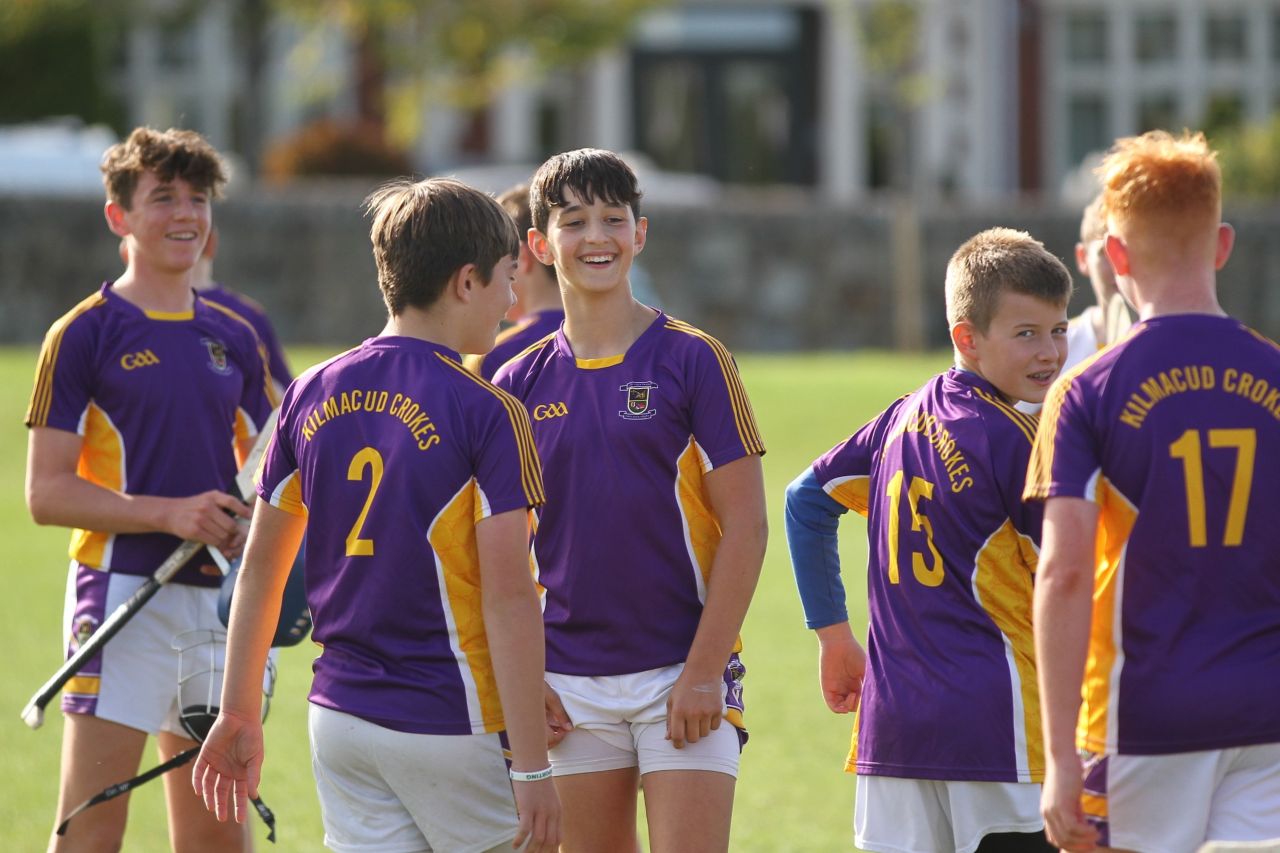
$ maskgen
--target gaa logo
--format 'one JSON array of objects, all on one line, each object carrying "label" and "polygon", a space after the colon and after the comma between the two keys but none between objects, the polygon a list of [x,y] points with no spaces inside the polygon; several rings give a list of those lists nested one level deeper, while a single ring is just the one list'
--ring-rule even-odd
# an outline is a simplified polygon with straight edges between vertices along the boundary
[{"label": "gaa logo", "polygon": [[121,356],[120,363],[124,370],[129,371],[141,367],[157,365],[160,363],[160,359],[149,349],[134,353],[128,353]]},{"label": "gaa logo", "polygon": [[554,418],[566,416],[569,410],[565,403],[559,402],[560,403],[540,404],[534,407],[532,411],[533,417],[535,421],[542,421]]},{"label": "gaa logo", "polygon": [[656,409],[651,407],[650,391],[658,388],[657,384],[649,381],[629,382],[619,387],[626,395],[626,408],[618,413],[620,417],[630,420],[647,420],[657,415]]}]

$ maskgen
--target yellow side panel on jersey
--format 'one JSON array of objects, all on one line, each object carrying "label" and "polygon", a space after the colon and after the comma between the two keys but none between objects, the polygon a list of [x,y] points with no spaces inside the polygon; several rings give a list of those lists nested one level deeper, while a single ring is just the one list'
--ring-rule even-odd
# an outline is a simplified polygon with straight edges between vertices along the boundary
[{"label": "yellow side panel on jersey", "polygon": [[503,717],[484,626],[478,553],[475,534],[475,515],[478,498],[476,484],[473,478],[459,491],[434,520],[428,532],[428,540],[435,554],[444,610],[449,629],[451,646],[458,658],[459,668],[473,721],[479,718],[481,727],[475,733],[500,731],[503,727]]},{"label": "yellow side panel on jersey", "polygon": [[857,749],[861,707],[854,712],[854,719],[852,728],[850,748],[845,760],[844,769],[846,773],[856,773]]},{"label": "yellow side panel on jersey", "polygon": [[844,506],[864,517],[868,515],[870,499],[870,478],[866,476],[837,477],[824,485],[824,489],[829,496]]},{"label": "yellow side panel on jersey", "polygon": [[1018,532],[1010,520],[1006,520],[999,530],[991,536],[977,555],[973,587],[979,602],[1003,636],[1010,665],[1014,719],[1013,741],[1019,782],[1041,782],[1043,778],[1045,764],[1032,628],[1032,610],[1034,559],[1028,564],[1027,555],[1036,553],[1030,540]]},{"label": "yellow side panel on jersey", "polygon": [[1102,820],[1109,818],[1108,809],[1108,801],[1106,797],[1094,794],[1082,793],[1080,799],[1081,808],[1085,815],[1089,817]]},{"label": "yellow side panel on jersey", "polygon": [[[697,572],[696,578],[699,600],[705,604],[707,584],[710,580],[713,562],[723,533],[713,510],[705,487],[704,472],[709,466],[709,462],[694,438],[690,437],[689,444],[677,460],[676,494],[685,538],[686,549]],[[734,652],[742,652],[741,636],[735,639]]]},{"label": "yellow side panel on jersey", "polygon": [[[103,410],[91,402],[87,408],[83,420],[83,436],[81,450],[77,465],[77,475],[85,480],[114,491],[123,491],[126,482],[124,442],[120,433]],[[74,529],[68,556],[86,565],[99,568],[106,567],[109,556],[109,548],[114,538],[114,534],[78,529]]]},{"label": "yellow side panel on jersey", "polygon": [[1089,651],[1086,663],[1080,714],[1077,729],[1077,741],[1080,748],[1095,752],[1114,752],[1116,741],[1114,718],[1118,700],[1120,672],[1123,666],[1122,595],[1126,546],[1137,518],[1137,511],[1133,504],[1106,479],[1099,477],[1096,499],[1100,507],[1096,547],[1096,563]]}]

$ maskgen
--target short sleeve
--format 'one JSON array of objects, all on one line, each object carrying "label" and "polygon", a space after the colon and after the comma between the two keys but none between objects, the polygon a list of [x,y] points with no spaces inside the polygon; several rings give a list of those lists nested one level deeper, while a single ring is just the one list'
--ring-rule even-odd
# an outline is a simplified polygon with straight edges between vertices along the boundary
[{"label": "short sleeve", "polygon": [[763,455],[765,450],[745,388],[742,384],[734,358],[720,342],[709,336],[699,335],[700,343],[691,347],[689,404],[691,409],[691,432],[706,455],[713,469],[748,455]]},{"label": "short sleeve", "polygon": [[484,405],[470,405],[469,409],[477,419],[473,435],[477,436],[473,459],[474,473],[480,492],[476,520],[516,509],[541,505],[545,500],[540,462],[534,444],[532,430],[523,404],[509,393],[490,387],[493,397],[483,401]]},{"label": "short sleeve", "polygon": [[38,360],[35,382],[25,421],[28,427],[51,427],[71,432],[79,432],[81,419],[94,394],[98,326],[82,314],[77,316],[69,315],[51,327],[44,340]]},{"label": "short sleeve", "polygon": [[887,409],[817,459],[812,467],[816,480],[826,493],[843,506],[865,516],[868,512],[870,477],[876,455],[883,444],[888,427],[904,401],[906,397],[896,401]]},{"label": "short sleeve", "polygon": [[1087,381],[1088,373],[1069,373],[1051,387],[1039,424],[1030,458],[1023,500],[1042,500],[1053,497],[1074,497],[1092,500],[1096,475],[1101,466],[1100,447],[1090,414],[1091,385]]},{"label": "short sleeve", "polygon": [[295,422],[298,415],[294,402],[293,386],[286,394],[275,429],[255,476],[256,488],[259,497],[277,508],[295,515],[307,515],[307,510],[302,492],[298,458],[293,438],[301,427]]}]

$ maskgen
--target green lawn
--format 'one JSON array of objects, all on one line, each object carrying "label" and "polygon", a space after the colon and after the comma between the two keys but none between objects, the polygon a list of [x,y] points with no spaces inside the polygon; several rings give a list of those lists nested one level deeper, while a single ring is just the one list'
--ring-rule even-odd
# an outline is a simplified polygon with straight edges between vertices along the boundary
[{"label": "green lawn", "polygon": [[[744,630],[747,718],[752,737],[743,757],[736,804],[732,847],[733,851],[842,851],[851,850],[853,779],[842,772],[851,721],[828,713],[816,685],[816,640],[805,630],[790,571],[781,516],[783,488],[811,461],[897,397],[947,365],[947,356],[864,353],[855,355],[743,356],[739,363],[769,452],[764,460],[772,534],[763,576]],[[26,512],[23,496],[26,432],[22,422],[37,355],[33,348],[0,349],[0,531],[9,548],[5,595],[0,596],[0,629],[9,663],[0,690],[0,750],[8,769],[0,805],[0,832],[10,850],[41,850],[51,825],[56,797],[61,719],[55,711],[38,732],[29,731],[18,718],[22,706],[60,663],[60,624],[66,561],[66,531],[34,526]],[[275,701],[267,727],[268,755],[261,791],[278,820],[278,844],[259,843],[259,850],[312,851],[320,849],[322,833],[308,757],[305,702],[313,647],[306,643],[283,653]],[[168,850],[161,785],[156,781],[134,792],[125,850],[146,853]],[[864,622],[861,575],[865,562],[864,526],[853,517],[842,526],[841,538],[855,623]],[[290,352],[295,369],[315,362],[333,350],[297,349]]]}]

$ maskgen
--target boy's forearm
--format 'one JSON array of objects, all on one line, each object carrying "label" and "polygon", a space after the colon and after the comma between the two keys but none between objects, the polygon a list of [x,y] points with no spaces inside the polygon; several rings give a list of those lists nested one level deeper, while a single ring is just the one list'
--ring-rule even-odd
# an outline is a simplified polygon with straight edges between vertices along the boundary
[{"label": "boy's forearm", "polygon": [[737,640],[759,579],[767,540],[767,525],[762,517],[757,524],[744,524],[737,528],[726,528],[713,561],[704,607],[685,667],[686,672],[700,683],[720,680]]},{"label": "boy's forearm", "polygon": [[543,704],[545,663],[543,621],[531,582],[526,590],[516,589],[496,591],[485,589],[483,593],[483,611],[492,664],[502,706],[508,739],[511,747],[513,770],[536,771],[548,766]]}]

